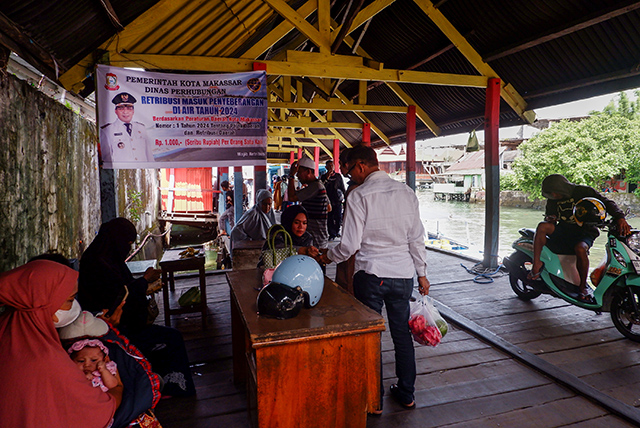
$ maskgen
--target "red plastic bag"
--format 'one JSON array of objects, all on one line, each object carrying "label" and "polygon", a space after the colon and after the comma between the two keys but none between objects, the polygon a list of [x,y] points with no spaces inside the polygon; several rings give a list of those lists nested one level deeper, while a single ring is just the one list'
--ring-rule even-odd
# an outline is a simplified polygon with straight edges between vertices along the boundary
[{"label": "red plastic bag", "polygon": [[418,343],[422,345],[433,346],[437,346],[440,342],[442,338],[448,331],[448,326],[438,311],[433,305],[432,300],[429,296],[422,296],[415,301],[410,303],[411,307],[409,326],[414,339]]}]

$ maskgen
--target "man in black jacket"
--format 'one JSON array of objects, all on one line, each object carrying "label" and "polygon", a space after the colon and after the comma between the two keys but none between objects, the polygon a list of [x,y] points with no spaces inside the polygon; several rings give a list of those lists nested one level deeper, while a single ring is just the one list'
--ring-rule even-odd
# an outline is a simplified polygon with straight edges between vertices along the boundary
[{"label": "man in black jacket", "polygon": [[543,265],[540,259],[542,249],[547,243],[547,235],[550,241],[549,245],[553,252],[560,254],[575,254],[577,258],[577,268],[580,279],[578,300],[587,303],[595,303],[586,284],[589,266],[588,251],[599,234],[598,229],[593,225],[579,225],[574,217],[573,212],[574,207],[582,198],[589,197],[598,199],[603,203],[607,211],[616,221],[620,234],[624,236],[630,234],[630,225],[626,222],[624,212],[612,201],[604,197],[592,187],[571,183],[563,176],[559,174],[553,174],[546,177],[542,183],[542,194],[548,199],[545,212],[545,219],[537,227],[534,240],[534,258],[530,279],[538,279]]},{"label": "man in black jacket", "polygon": [[328,216],[328,228],[329,240],[333,240],[335,238],[340,236],[340,230],[342,219],[342,205],[346,191],[343,179],[341,174],[334,171],[334,163],[331,159],[326,162],[326,170],[328,171],[319,178],[324,184],[332,209]]}]

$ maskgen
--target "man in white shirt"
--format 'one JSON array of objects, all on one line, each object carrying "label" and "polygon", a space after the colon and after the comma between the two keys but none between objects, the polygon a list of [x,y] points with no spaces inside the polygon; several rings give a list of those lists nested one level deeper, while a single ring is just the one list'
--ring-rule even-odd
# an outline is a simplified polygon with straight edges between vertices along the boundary
[{"label": "man in white shirt", "polygon": [[140,122],[133,121],[134,111],[134,105],[137,101],[134,96],[125,92],[116,95],[112,100],[117,118],[114,122],[102,126],[100,134],[101,152],[104,162],[119,164],[150,162],[154,162],[151,143],[149,143],[145,125]]},{"label": "man in white shirt", "polygon": [[353,282],[355,297],[363,303],[378,312],[386,305],[389,325],[395,348],[396,372],[398,383],[391,386],[391,397],[406,409],[415,408],[414,393],[416,370],[413,342],[408,323],[410,313],[409,302],[413,288],[413,276],[417,274],[420,294],[427,295],[430,285],[426,277],[426,250],[424,240],[424,230],[419,213],[419,203],[414,191],[404,184],[391,179],[384,171],[380,171],[375,151],[368,146],[357,146],[350,150],[347,159],[347,170],[345,175],[360,185],[349,194],[343,226],[342,238],[339,244],[320,257],[322,263],[343,262],[356,252],[355,271]]}]

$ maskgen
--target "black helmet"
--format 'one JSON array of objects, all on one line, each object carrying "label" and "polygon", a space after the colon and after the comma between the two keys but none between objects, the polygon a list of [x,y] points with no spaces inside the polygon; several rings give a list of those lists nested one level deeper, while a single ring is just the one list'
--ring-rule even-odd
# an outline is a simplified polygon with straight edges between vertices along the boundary
[{"label": "black helmet", "polygon": [[271,317],[279,319],[288,319],[297,316],[304,304],[304,298],[303,293],[300,287],[292,288],[283,284],[275,282],[271,282],[264,287],[258,294],[257,302],[258,314],[261,316]]},{"label": "black helmet", "polygon": [[602,223],[606,217],[606,210],[604,204],[599,199],[591,197],[587,197],[579,200],[574,207],[573,214],[576,222],[580,227],[584,224],[589,224],[594,225]]}]

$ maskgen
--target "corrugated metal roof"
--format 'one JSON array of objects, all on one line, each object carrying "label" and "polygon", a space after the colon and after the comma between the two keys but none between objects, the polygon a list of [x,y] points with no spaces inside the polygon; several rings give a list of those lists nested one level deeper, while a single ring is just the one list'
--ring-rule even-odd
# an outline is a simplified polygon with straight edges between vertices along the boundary
[{"label": "corrugated metal roof", "polygon": [[[573,0],[532,0],[525,2],[506,0],[444,0],[435,9],[455,28],[504,82],[510,84],[524,99],[530,109],[633,88],[640,86],[640,2],[627,0],[613,1]],[[126,52],[138,54],[189,55],[239,58],[285,20],[267,2],[258,0],[113,0],[103,2],[92,0],[6,0],[0,3],[0,43],[33,55],[39,68],[50,76],[63,73],[92,55],[99,56],[97,48],[110,39],[118,40],[135,26],[135,41],[126,40]],[[481,75],[457,47],[461,40],[450,40],[419,4],[431,5],[428,0],[397,0],[371,18],[366,29],[364,24],[349,35],[356,41],[362,36],[360,47],[372,58],[390,69],[471,75]],[[399,85],[439,128],[442,135],[464,132],[477,128],[484,123],[485,91],[481,88],[400,83]],[[405,114],[366,112],[365,117],[393,143],[404,142],[406,130]],[[260,59],[278,59],[285,49],[318,50],[295,28],[272,42],[256,57]],[[368,104],[401,106],[405,103],[387,86],[369,83]],[[523,124],[523,119],[503,100],[501,104],[501,125]],[[347,79],[337,88],[346,98],[357,101],[358,83]],[[348,0],[337,0],[332,3],[331,17],[340,24],[347,11]],[[332,120],[358,122],[363,120],[349,112],[334,112]],[[354,143],[361,139],[362,131],[339,130],[344,139]],[[417,120],[417,138],[434,137],[433,131]],[[286,2],[294,9],[307,7],[303,0]],[[312,8],[306,21],[315,25],[318,16]],[[350,54],[352,47],[342,44],[337,53]],[[304,95],[309,96],[315,89],[305,84]],[[384,144],[373,131],[374,146]],[[110,17],[106,6],[111,3],[115,17]],[[118,33],[117,21],[125,27],[125,32]],[[364,7],[382,3],[366,0]],[[90,77],[83,95],[91,89]]]},{"label": "corrugated metal roof", "polygon": [[[483,170],[485,165],[485,150],[479,150],[479,151],[467,153],[460,159],[446,170],[444,174],[459,173],[462,171]],[[501,154],[505,151],[505,147],[499,147],[499,153]]]}]

